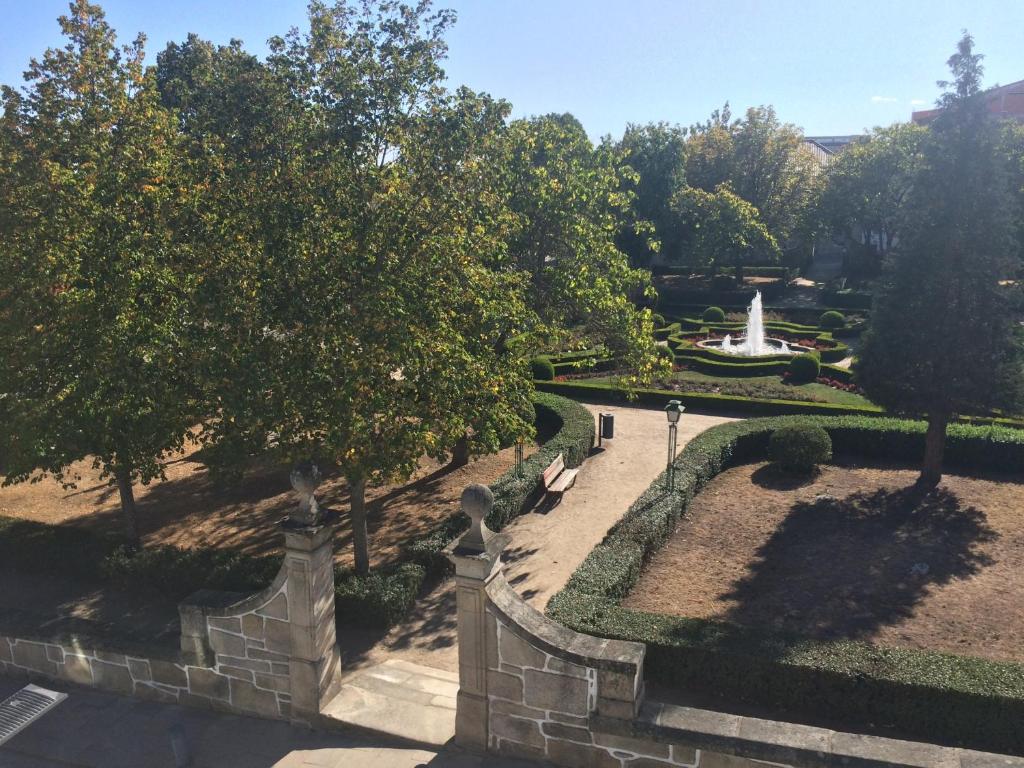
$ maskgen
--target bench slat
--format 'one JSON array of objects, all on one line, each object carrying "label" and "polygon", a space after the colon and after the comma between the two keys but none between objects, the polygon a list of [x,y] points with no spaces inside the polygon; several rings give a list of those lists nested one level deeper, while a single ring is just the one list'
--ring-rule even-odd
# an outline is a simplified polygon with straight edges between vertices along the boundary
[{"label": "bench slat", "polygon": [[556,480],[549,486],[549,491],[558,493],[563,492],[573,485],[578,471],[576,468],[570,470],[566,470],[560,474]]},{"label": "bench slat", "polygon": [[544,471],[542,476],[545,487],[548,488],[551,484],[565,468],[563,456],[560,452],[555,459]]}]

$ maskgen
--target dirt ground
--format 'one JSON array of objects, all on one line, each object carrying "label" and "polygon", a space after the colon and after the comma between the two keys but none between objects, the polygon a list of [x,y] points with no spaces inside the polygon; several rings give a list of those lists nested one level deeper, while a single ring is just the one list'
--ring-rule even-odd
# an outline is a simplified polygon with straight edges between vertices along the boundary
[{"label": "dirt ground", "polygon": [[[181,547],[207,546],[233,548],[252,555],[278,552],[283,539],[276,525],[296,503],[285,466],[250,474],[235,488],[214,484],[194,448],[166,463],[166,480],[135,487],[140,525],[145,545],[170,544]],[[458,508],[458,499],[465,486],[474,482],[489,484],[514,464],[514,446],[455,469],[426,458],[408,482],[367,489],[368,523],[372,563],[382,565],[395,557],[404,541],[428,531]],[[120,531],[118,492],[109,482],[99,480],[99,473],[83,461],[73,468],[81,477],[75,490],[66,490],[52,479],[0,488],[0,514],[53,524],[75,525]],[[347,484],[339,477],[327,477],[316,494],[321,505],[342,511],[342,523],[335,539],[336,560],[345,564],[352,561]]]},{"label": "dirt ground", "polygon": [[625,603],[628,608],[770,628],[821,639],[859,639],[877,644],[974,655],[997,660],[1024,660],[1024,483],[1019,476],[978,478],[947,475],[939,488],[916,506],[905,492],[917,476],[916,470],[857,466],[827,466],[811,481],[795,481],[780,476],[764,463],[736,467],[721,474],[701,493],[671,539],[654,557]]}]

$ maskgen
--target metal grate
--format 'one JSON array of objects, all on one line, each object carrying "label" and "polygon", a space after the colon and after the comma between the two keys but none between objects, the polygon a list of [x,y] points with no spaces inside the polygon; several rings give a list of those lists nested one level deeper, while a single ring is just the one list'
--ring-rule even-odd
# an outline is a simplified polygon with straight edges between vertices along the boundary
[{"label": "metal grate", "polygon": [[0,703],[0,746],[27,727],[51,709],[67,698],[67,694],[49,690],[29,684]]}]

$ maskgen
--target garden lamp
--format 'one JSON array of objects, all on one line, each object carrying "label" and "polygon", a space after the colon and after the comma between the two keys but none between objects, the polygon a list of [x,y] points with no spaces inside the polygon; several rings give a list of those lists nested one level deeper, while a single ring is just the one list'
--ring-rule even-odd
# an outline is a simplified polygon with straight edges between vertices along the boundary
[{"label": "garden lamp", "polygon": [[668,452],[666,474],[667,488],[671,491],[674,487],[674,460],[676,452],[677,438],[677,425],[682,413],[685,409],[679,400],[671,400],[665,407],[666,416],[669,424],[669,433]]}]

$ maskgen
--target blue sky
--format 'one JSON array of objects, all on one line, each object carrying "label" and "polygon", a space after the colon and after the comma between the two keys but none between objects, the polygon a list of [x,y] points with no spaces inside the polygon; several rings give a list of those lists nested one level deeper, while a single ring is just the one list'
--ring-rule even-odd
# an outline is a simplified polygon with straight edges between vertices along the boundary
[{"label": "blue sky", "polygon": [[[909,118],[910,111],[931,106],[939,92],[934,82],[946,75],[945,62],[964,27],[971,31],[985,59],[987,85],[1024,79],[1024,3],[1020,0],[853,0],[811,3],[788,0],[453,0],[439,5],[456,9],[460,20],[449,36],[448,79],[511,100],[516,116],[567,111],[576,114],[592,136],[619,135],[627,123],[665,120],[689,126],[729,99],[735,114],[750,105],[774,104],[781,118],[803,127],[808,135],[851,133]],[[125,42],[144,30],[151,56],[169,40],[181,41],[190,30],[219,43],[238,36],[254,53],[265,53],[266,38],[304,24],[305,0],[108,0],[100,3]],[[17,84],[30,57],[61,43],[56,17],[67,9],[66,0],[0,0],[0,83]]]}]

